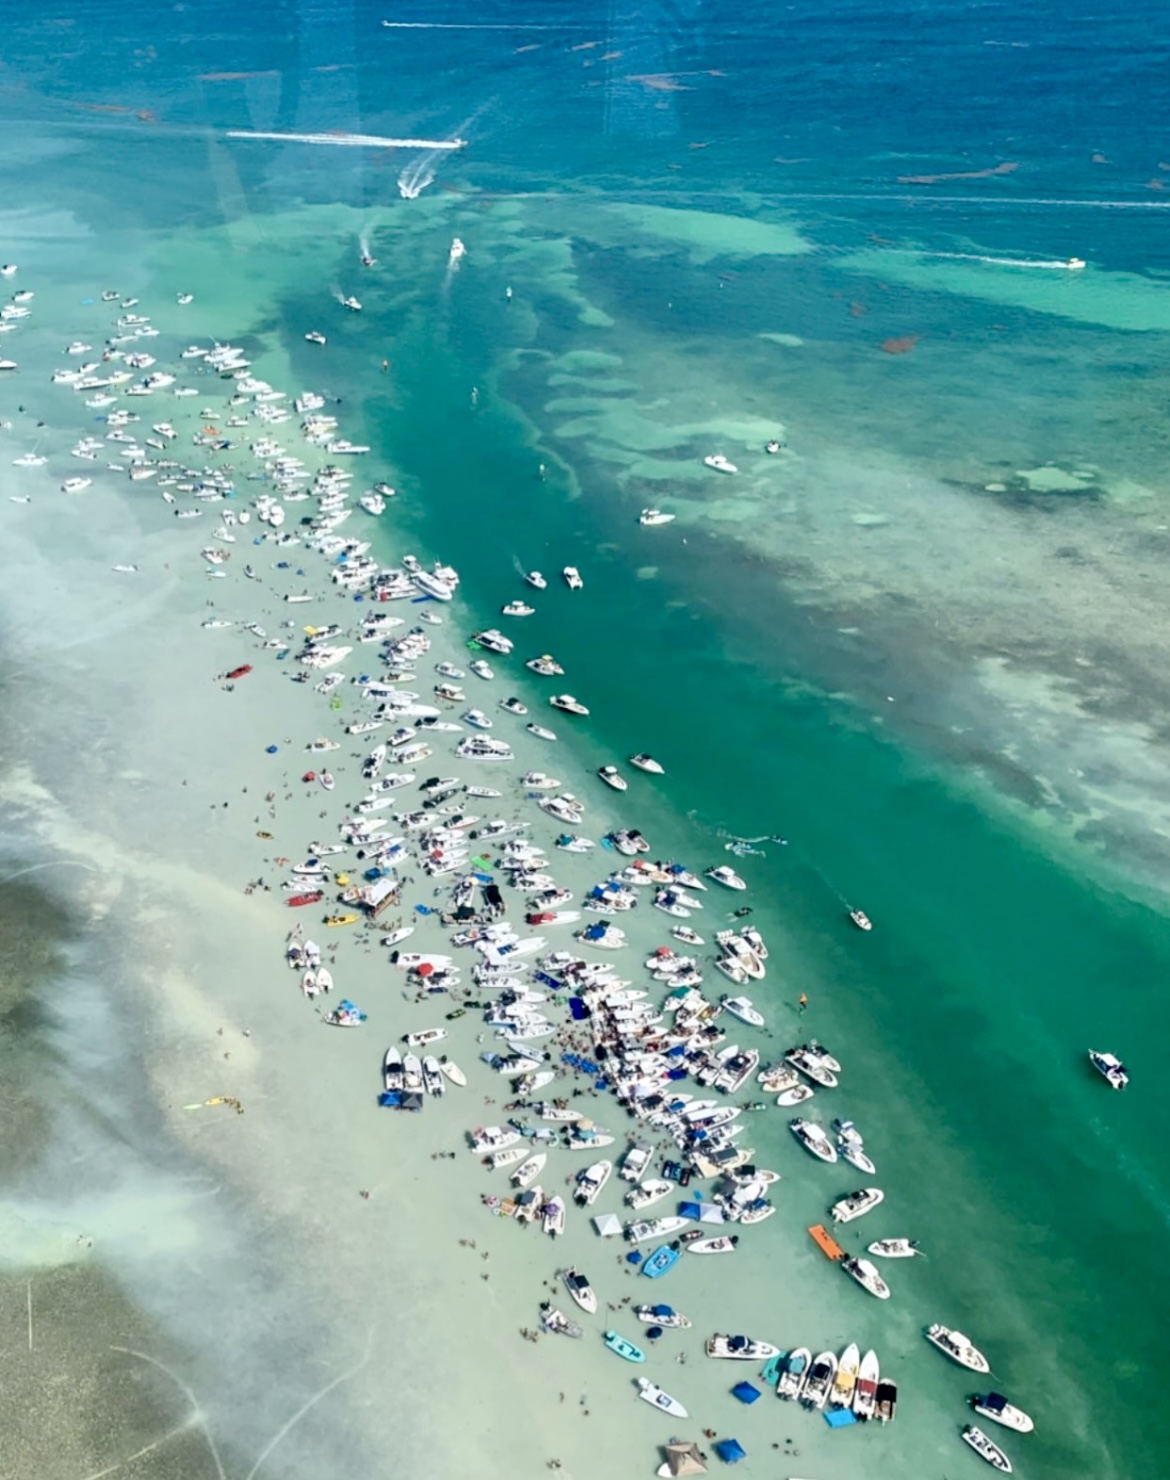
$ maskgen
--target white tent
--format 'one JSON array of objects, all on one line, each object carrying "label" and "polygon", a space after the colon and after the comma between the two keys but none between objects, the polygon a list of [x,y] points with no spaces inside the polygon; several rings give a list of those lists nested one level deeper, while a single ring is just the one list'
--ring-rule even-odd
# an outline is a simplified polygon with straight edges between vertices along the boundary
[{"label": "white tent", "polygon": [[594,1216],[592,1220],[593,1225],[598,1235],[604,1238],[619,1235],[622,1231],[622,1222],[617,1216],[611,1213],[605,1213]]}]

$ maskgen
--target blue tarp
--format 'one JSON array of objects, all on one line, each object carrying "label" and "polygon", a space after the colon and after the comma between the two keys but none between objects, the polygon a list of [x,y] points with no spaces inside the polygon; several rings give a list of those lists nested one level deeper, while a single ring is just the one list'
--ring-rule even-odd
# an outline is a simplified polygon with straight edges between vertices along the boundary
[{"label": "blue tarp", "polygon": [[761,1392],[750,1383],[742,1380],[732,1388],[732,1394],[742,1403],[750,1405],[760,1398]]},{"label": "blue tarp", "polygon": [[851,1408],[836,1408],[825,1412],[823,1416],[827,1424],[832,1428],[840,1428],[855,1424],[858,1420]]},{"label": "blue tarp", "polygon": [[731,1439],[717,1441],[713,1446],[716,1453],[724,1462],[731,1464],[746,1458],[746,1452],[738,1440]]},{"label": "blue tarp", "polygon": [[589,1011],[583,1000],[578,997],[571,997],[569,1000],[569,1008],[571,1016],[574,1021],[582,1021],[586,1019],[590,1016]]}]

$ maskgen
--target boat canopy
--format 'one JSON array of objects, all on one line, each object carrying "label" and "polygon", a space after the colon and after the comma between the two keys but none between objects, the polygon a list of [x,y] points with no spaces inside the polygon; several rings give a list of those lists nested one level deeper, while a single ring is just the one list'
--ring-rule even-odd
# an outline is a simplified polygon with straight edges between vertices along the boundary
[{"label": "boat canopy", "polygon": [[737,1439],[718,1440],[713,1446],[715,1451],[724,1462],[730,1464],[735,1463],[746,1458],[748,1454]]},{"label": "boat canopy", "polygon": [[1002,1413],[1004,1409],[1008,1406],[1006,1398],[1000,1394],[992,1392],[986,1395],[981,1402],[981,1406],[991,1413]]},{"label": "boat canopy", "polygon": [[702,1462],[698,1445],[692,1442],[674,1442],[665,1445],[666,1463],[661,1472],[673,1477],[681,1477],[699,1475],[707,1472],[707,1466]]},{"label": "boat canopy", "polygon": [[595,1229],[600,1237],[610,1237],[619,1235],[622,1231],[622,1224],[620,1218],[610,1212],[596,1215],[592,1220]]}]

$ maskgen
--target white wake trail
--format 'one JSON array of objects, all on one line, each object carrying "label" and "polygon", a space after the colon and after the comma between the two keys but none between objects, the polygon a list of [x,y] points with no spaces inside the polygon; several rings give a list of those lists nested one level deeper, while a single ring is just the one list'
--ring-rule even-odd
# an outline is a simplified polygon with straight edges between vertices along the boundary
[{"label": "white wake trail", "polygon": [[453,151],[466,147],[466,140],[461,138],[445,141],[411,138],[392,138],[351,133],[294,133],[259,131],[229,130],[225,133],[227,138],[300,143],[335,146],[391,149],[396,148],[422,149],[436,152]]}]

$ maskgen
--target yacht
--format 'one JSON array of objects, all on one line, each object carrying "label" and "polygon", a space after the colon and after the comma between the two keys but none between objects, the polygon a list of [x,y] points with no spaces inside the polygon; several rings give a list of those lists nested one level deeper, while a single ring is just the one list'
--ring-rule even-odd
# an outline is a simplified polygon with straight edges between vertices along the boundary
[{"label": "yacht", "polygon": [[496,629],[487,629],[474,634],[473,641],[477,642],[483,647],[500,654],[506,655],[512,651],[514,645],[511,639],[506,637]]},{"label": "yacht", "polygon": [[567,585],[570,590],[578,590],[583,589],[584,582],[577,568],[572,566],[566,566],[563,570],[562,574]]},{"label": "yacht", "polygon": [[704,457],[703,461],[706,466],[714,470],[729,474],[734,474],[738,472],[738,467],[721,454],[715,454]]},{"label": "yacht", "polygon": [[926,1339],[944,1354],[963,1367],[982,1374],[987,1374],[991,1370],[987,1359],[971,1342],[963,1333],[946,1327],[934,1322],[925,1332]]},{"label": "yacht", "polygon": [[723,865],[706,870],[706,877],[728,888],[739,891],[747,890],[746,882],[729,866]]},{"label": "yacht", "polygon": [[789,1128],[792,1133],[811,1154],[828,1163],[835,1163],[838,1159],[838,1154],[829,1137],[820,1125],[800,1118],[796,1118],[789,1122]]},{"label": "yacht", "polygon": [[480,710],[472,708],[466,711],[462,717],[465,722],[477,729],[486,730],[492,727],[492,720]]},{"label": "yacht", "polygon": [[1002,1473],[1012,1473],[1012,1464],[1006,1453],[979,1428],[975,1425],[967,1425],[962,1432],[961,1437],[982,1459]]},{"label": "yacht", "polygon": [[664,525],[674,521],[676,515],[664,512],[656,508],[644,508],[639,515],[639,524],[650,527]]},{"label": "yacht", "polygon": [[503,615],[518,617],[526,617],[534,614],[536,609],[519,600],[514,600],[503,606],[501,610]]},{"label": "yacht", "polygon": [[625,792],[628,788],[628,782],[618,771],[614,765],[604,765],[598,768],[597,775],[603,782],[618,792]]},{"label": "yacht", "polygon": [[538,590],[546,590],[548,582],[546,578],[537,570],[527,573],[524,577],[525,581],[534,588]]},{"label": "yacht", "polygon": [[848,1257],[841,1261],[840,1268],[875,1298],[886,1300],[890,1298],[891,1290],[871,1261],[861,1258]]},{"label": "yacht", "polygon": [[639,753],[629,757],[629,764],[642,771],[650,774],[661,775],[665,774],[663,766],[647,753]]},{"label": "yacht", "polygon": [[549,701],[550,705],[565,712],[581,716],[588,716],[590,712],[588,708],[573,697],[567,694],[554,696]]},{"label": "yacht", "polygon": [[981,1416],[1022,1433],[1028,1433],[1034,1431],[1034,1422],[1030,1416],[1010,1403],[1000,1394],[992,1392],[985,1395],[972,1395],[970,1400],[973,1410]]},{"label": "yacht", "polygon": [[1128,1085],[1128,1071],[1122,1062],[1112,1053],[1093,1050],[1089,1050],[1089,1059],[1094,1069],[1103,1076],[1114,1090],[1123,1090]]},{"label": "yacht", "polygon": [[839,1223],[850,1222],[868,1213],[884,1201],[884,1192],[875,1186],[858,1191],[838,1201],[831,1209],[831,1215],[834,1221]]},{"label": "yacht", "polygon": [[564,668],[550,655],[544,654],[527,661],[525,666],[532,671],[542,676],[560,676],[564,675]]}]

